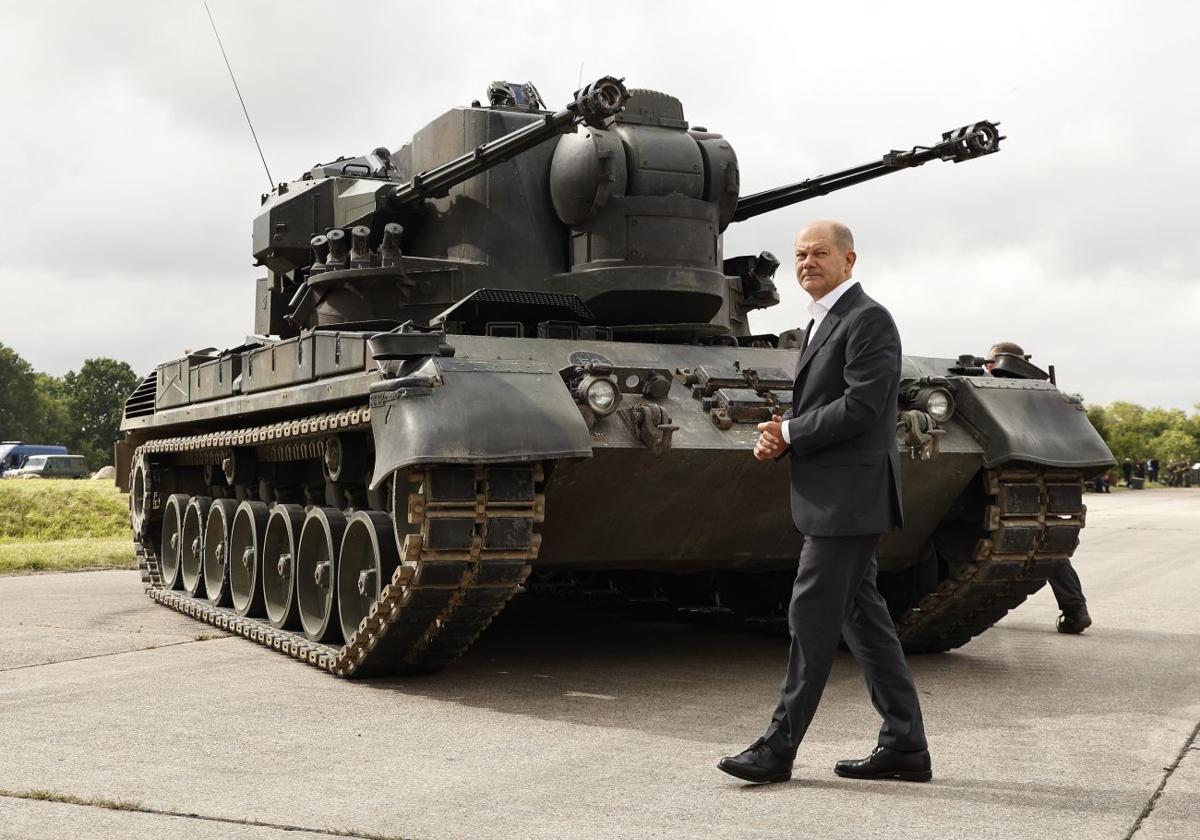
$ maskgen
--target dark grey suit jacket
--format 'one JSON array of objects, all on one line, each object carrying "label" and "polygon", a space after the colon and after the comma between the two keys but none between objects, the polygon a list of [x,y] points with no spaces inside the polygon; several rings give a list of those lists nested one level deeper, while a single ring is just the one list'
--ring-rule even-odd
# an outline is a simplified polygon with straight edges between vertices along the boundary
[{"label": "dark grey suit jacket", "polygon": [[822,321],[798,361],[792,406],[785,415],[790,438],[791,502],[794,525],[808,536],[843,536],[881,534],[903,524],[895,427],[901,364],[901,347],[898,332],[888,311],[856,285],[845,292]]}]

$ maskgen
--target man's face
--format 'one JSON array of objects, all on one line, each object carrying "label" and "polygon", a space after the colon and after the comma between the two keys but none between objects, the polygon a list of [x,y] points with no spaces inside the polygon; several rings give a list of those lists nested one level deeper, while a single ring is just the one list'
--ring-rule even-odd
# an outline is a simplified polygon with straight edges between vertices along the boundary
[{"label": "man's face", "polygon": [[795,247],[796,275],[800,285],[814,300],[819,300],[851,276],[856,257],[855,251],[840,251],[834,243],[832,232],[826,226],[811,226],[804,229],[798,234]]},{"label": "man's face", "polygon": [[988,373],[991,373],[995,365],[997,351],[995,347],[994,347],[989,350],[984,362],[984,366]]}]

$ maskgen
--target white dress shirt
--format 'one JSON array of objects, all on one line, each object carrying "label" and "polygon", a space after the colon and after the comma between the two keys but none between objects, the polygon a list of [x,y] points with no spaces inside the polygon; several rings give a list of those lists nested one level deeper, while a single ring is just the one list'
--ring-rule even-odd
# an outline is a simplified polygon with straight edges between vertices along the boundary
[{"label": "white dress shirt", "polygon": [[[818,300],[811,300],[807,307],[812,319],[812,323],[805,335],[804,343],[806,348],[816,334],[822,322],[830,310],[844,294],[858,282],[851,277],[846,279],[832,290]],[[791,441],[787,420],[782,425],[781,430],[784,441],[790,445]]]}]

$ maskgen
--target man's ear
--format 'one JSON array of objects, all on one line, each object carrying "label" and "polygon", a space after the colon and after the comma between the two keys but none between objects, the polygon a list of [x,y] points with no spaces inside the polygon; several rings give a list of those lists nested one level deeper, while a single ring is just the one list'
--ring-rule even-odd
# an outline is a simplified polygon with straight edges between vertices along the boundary
[{"label": "man's ear", "polygon": [[846,252],[847,265],[847,269],[848,273],[852,270],[855,264],[857,256],[856,252],[852,250]]}]

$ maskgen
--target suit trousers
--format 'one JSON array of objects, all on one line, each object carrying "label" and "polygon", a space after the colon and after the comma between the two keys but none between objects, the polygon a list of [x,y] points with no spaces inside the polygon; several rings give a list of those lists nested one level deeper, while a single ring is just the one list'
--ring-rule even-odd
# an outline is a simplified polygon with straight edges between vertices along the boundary
[{"label": "suit trousers", "polygon": [[1069,560],[1061,565],[1054,575],[1049,578],[1050,585],[1060,610],[1064,612],[1073,612],[1086,605],[1086,599],[1083,593],[1080,579]]},{"label": "suit trousers", "polygon": [[843,637],[864,673],[871,701],[883,719],[878,744],[899,750],[919,750],[927,748],[922,716],[914,683],[885,602],[876,587],[877,563],[874,552],[880,535],[840,537],[805,537],[789,607],[790,647],[788,665],[781,686],[781,698],[763,740],[776,752],[793,757],[814,715],[833,664],[839,637]]}]

